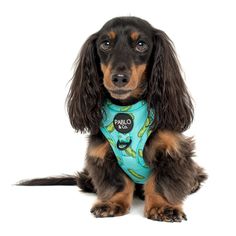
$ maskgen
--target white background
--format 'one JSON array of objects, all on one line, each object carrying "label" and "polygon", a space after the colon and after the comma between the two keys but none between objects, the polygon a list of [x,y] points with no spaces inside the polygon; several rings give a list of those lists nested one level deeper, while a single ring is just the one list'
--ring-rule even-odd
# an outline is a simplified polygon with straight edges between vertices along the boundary
[{"label": "white background", "polygon": [[[236,9],[234,1],[199,1],[182,0],[128,1],[119,0],[53,1],[15,1],[8,0],[0,2],[0,150],[0,182],[1,186],[0,203],[0,235],[9,236],[20,235],[79,235],[83,234],[110,235],[208,235],[216,234],[235,235],[235,175],[236,169],[235,156],[235,111],[236,93],[235,89],[236,69],[235,63],[236,53],[235,13]],[[189,221],[179,224],[161,223],[148,220],[143,217],[143,201],[135,200],[130,214],[122,217],[105,219],[96,219],[89,212],[91,206],[96,199],[95,195],[82,193],[75,187],[16,187],[11,185],[21,179],[61,174],[61,173],[72,174],[83,167],[85,152],[87,143],[86,135],[76,134],[70,126],[64,103],[69,88],[68,84],[73,72],[73,63],[80,48],[87,37],[101,28],[104,23],[112,17],[126,15],[137,16],[147,20],[154,26],[165,31],[175,43],[176,49],[185,74],[187,84],[195,102],[195,119],[191,128],[185,135],[194,135],[197,143],[196,149],[197,153],[196,161],[206,169],[209,175],[209,179],[200,191],[186,200],[185,209]]]}]

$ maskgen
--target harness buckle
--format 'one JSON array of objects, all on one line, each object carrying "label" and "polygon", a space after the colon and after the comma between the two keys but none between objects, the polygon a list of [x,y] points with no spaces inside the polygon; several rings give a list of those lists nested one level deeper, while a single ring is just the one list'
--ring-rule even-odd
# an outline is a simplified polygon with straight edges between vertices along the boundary
[{"label": "harness buckle", "polygon": [[131,138],[129,141],[130,142],[125,142],[118,140],[117,143],[117,148],[120,150],[124,150],[130,146],[132,142]]}]

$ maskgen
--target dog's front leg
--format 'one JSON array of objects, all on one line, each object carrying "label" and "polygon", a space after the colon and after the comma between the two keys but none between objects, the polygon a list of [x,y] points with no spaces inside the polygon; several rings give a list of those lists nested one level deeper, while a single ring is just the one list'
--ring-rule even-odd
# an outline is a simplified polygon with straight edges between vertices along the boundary
[{"label": "dog's front leg", "polygon": [[[124,182],[125,180],[124,186],[122,190],[114,193],[113,194],[112,196],[107,198],[103,198],[103,197],[98,195],[98,199],[97,201],[92,208],[91,211],[96,217],[107,217],[120,216],[128,213],[132,202],[133,197],[134,185],[127,177],[124,177]],[[112,186],[107,187],[112,189],[114,187]]]},{"label": "dog's front leg", "polygon": [[87,163],[86,168],[88,171],[98,196],[98,200],[92,208],[91,211],[96,217],[105,217],[120,216],[126,214],[129,210],[132,202],[134,189],[134,184],[124,173],[121,169],[118,164],[115,156],[108,142],[104,139],[97,140],[96,142],[92,141],[89,145],[87,155]]},{"label": "dog's front leg", "polygon": [[153,174],[148,180],[145,184],[144,188],[145,192],[145,207],[144,212],[146,217],[149,219],[160,221],[173,222],[181,222],[183,219],[186,220],[186,216],[182,209],[182,202],[174,203],[169,202],[163,194],[164,193],[158,192],[156,185],[157,185],[157,181],[155,175]]},{"label": "dog's front leg", "polygon": [[182,210],[182,203],[185,198],[198,187],[200,186],[200,182],[204,180],[206,176],[202,170],[192,159],[194,144],[192,138],[187,138],[181,134],[168,131],[160,131],[159,133],[153,134],[145,147],[144,154],[145,159],[152,169],[152,174],[144,186],[145,194],[145,216],[151,219],[160,221],[177,222],[187,218],[186,217]]}]

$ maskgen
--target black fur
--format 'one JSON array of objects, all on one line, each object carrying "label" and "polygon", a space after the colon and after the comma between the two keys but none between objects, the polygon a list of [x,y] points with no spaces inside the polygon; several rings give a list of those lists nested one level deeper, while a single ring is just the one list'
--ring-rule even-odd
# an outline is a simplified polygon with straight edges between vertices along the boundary
[{"label": "black fur", "polygon": [[182,132],[186,130],[190,125],[193,119],[193,107],[190,96],[188,92],[185,84],[181,74],[180,64],[175,53],[172,41],[169,38],[162,30],[153,29],[154,47],[153,55],[151,57],[149,66],[151,66],[150,72],[150,79],[148,83],[147,96],[147,100],[150,107],[154,109],[155,113],[155,117],[154,121],[153,129],[164,130],[169,130],[178,132]]},{"label": "black fur", "polygon": [[104,91],[102,83],[102,75],[101,71],[97,65],[100,63],[97,55],[96,48],[96,41],[98,34],[94,34],[88,38],[81,50],[80,55],[76,61],[76,69],[73,78],[70,90],[67,98],[68,112],[70,118],[71,124],[73,128],[78,131],[85,132],[97,133],[99,129],[99,121],[102,117],[102,106],[104,98]]},{"label": "black fur", "polygon": [[[154,120],[151,127],[152,131],[144,150],[144,158],[151,169],[155,180],[155,194],[164,198],[171,206],[171,214],[165,210],[166,217],[160,217],[148,212],[146,216],[156,220],[179,221],[186,218],[181,209],[177,209],[173,204],[181,204],[186,196],[198,190],[201,184],[207,177],[202,168],[197,165],[192,159],[194,152],[194,144],[192,140],[181,135],[192,123],[194,111],[190,96],[181,73],[181,69],[172,42],[164,32],[151,26],[148,22],[136,17],[118,17],[109,21],[97,32],[89,37],[83,46],[75,65],[76,66],[67,100],[67,108],[72,127],[77,131],[90,133],[88,150],[92,149],[107,142],[99,130],[100,123],[102,118],[102,108],[105,100],[109,99],[114,103],[120,105],[131,105],[140,100],[146,100],[149,110],[154,109]],[[121,169],[111,148],[104,149],[104,157],[94,156],[87,153],[85,170],[73,176],[66,176],[22,181],[19,185],[77,185],[84,191],[97,193],[100,200],[105,201],[94,207],[94,212],[95,217],[102,217],[115,215],[112,209],[116,207],[116,203],[109,203],[109,199],[117,193],[123,191],[127,186],[125,173]],[[173,142],[158,139],[159,130],[173,136]],[[125,85],[121,87],[116,85],[114,77],[121,74]],[[136,193],[144,200],[143,185],[136,185]],[[129,203],[123,199],[122,208],[124,215],[129,208]],[[168,145],[173,145],[174,152],[168,151]],[[134,191],[132,186],[129,191]],[[175,217],[180,214],[180,219]],[[163,145],[157,144],[163,141]],[[120,210],[117,215],[121,214]]]},{"label": "black fur", "polygon": [[[190,96],[188,92],[181,74],[180,65],[177,58],[171,41],[163,31],[153,28],[149,23],[139,18],[131,17],[123,17],[119,18],[115,18],[105,24],[101,30],[89,37],[83,46],[76,63],[76,68],[68,97],[68,112],[72,126],[78,131],[84,132],[88,131],[95,134],[99,131],[99,122],[102,117],[101,111],[104,100],[108,95],[102,81],[103,75],[99,64],[105,60],[98,57],[97,39],[103,34],[117,28],[121,31],[125,28],[129,28],[140,32],[144,31],[146,35],[149,35],[151,43],[153,46],[152,54],[148,55],[149,59],[143,57],[136,63],[145,63],[148,59],[148,67],[146,73],[147,77],[142,84],[144,90],[140,97],[147,99],[149,107],[154,109],[155,113],[155,117],[153,125],[153,130],[157,129],[164,129],[181,132],[187,129],[190,125],[193,119],[193,108]],[[124,64],[129,63],[130,57],[126,56],[129,49],[124,45],[122,49],[116,52],[119,57],[123,54],[122,60]],[[131,97],[121,102],[125,104],[133,100]]]},{"label": "black fur", "polygon": [[[122,191],[124,187],[124,173],[119,166],[117,162],[113,152],[111,148],[109,148],[109,150],[106,154],[106,156],[102,159],[87,155],[86,162],[86,169],[89,170],[89,176],[91,177],[94,188],[95,188],[99,198],[102,199],[108,199],[113,195],[118,192]],[[93,145],[99,142],[106,141],[100,131],[98,135],[91,135],[90,138],[89,143]]]},{"label": "black fur", "polygon": [[83,171],[79,172],[77,176],[76,175],[77,185],[78,187],[85,192],[96,193],[96,190],[94,189],[94,185],[93,185],[91,177],[90,177],[88,172],[85,168]]},{"label": "black fur", "polygon": [[76,176],[68,175],[64,175],[62,176],[54,177],[40,178],[28,180],[23,180],[18,183],[17,184],[17,185],[22,186],[43,186],[60,185],[77,185],[77,181],[75,177]]}]

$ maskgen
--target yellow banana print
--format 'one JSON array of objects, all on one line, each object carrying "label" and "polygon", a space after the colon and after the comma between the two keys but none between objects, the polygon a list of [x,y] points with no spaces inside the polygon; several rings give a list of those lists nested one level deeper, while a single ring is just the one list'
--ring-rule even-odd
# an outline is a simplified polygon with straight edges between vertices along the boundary
[{"label": "yellow banana print", "polygon": [[151,136],[152,130],[149,130],[147,135],[149,138],[150,134]]},{"label": "yellow banana print", "polygon": [[130,110],[132,106],[131,104],[130,106],[126,106],[120,109],[120,110],[124,112]]},{"label": "yellow banana print", "polygon": [[106,128],[108,131],[110,133],[114,131],[114,125],[112,121],[107,127],[106,125]]},{"label": "yellow banana print", "polygon": [[136,178],[140,179],[144,179],[145,177],[139,174],[133,170],[132,169],[128,169],[129,173],[136,177]]},{"label": "yellow banana print", "polygon": [[143,153],[142,149],[139,149],[138,152],[139,156],[142,157],[143,157]]},{"label": "yellow banana print", "polygon": [[135,118],[135,116],[131,113],[128,114],[132,117],[133,121]]},{"label": "yellow banana print", "polygon": [[149,117],[147,117],[147,118],[144,125],[143,126],[138,133],[138,137],[140,137],[141,138],[144,134],[146,130],[147,130],[149,125],[150,125],[151,121]]},{"label": "yellow banana print", "polygon": [[134,159],[136,156],[136,152],[130,147],[129,147],[125,149],[126,154],[133,157]]}]

